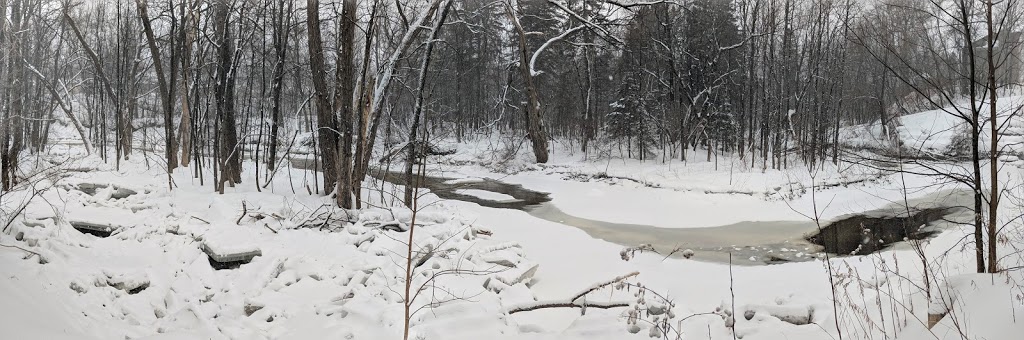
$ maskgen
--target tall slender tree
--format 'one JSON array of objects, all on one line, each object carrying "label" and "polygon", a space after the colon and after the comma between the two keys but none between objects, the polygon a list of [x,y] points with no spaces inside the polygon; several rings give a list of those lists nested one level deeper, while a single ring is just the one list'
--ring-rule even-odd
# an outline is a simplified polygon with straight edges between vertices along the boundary
[{"label": "tall slender tree", "polygon": [[327,67],[324,58],[324,50],[321,30],[320,9],[320,4],[318,0],[308,0],[306,10],[307,14],[308,48],[309,62],[314,93],[317,123],[317,128],[315,133],[317,137],[321,160],[321,168],[323,172],[323,187],[325,192],[329,192],[335,189],[339,174],[339,168],[338,155],[340,142],[338,126],[338,121],[331,98],[327,80]]},{"label": "tall slender tree", "polygon": [[232,7],[231,0],[217,0],[213,5],[213,11],[217,49],[217,64],[216,81],[214,94],[216,98],[218,123],[218,140],[220,161],[220,178],[217,184],[218,192],[224,193],[226,184],[233,186],[237,183],[241,183],[241,151],[237,136],[235,112],[235,79],[234,56],[235,52],[231,30],[231,19]]}]

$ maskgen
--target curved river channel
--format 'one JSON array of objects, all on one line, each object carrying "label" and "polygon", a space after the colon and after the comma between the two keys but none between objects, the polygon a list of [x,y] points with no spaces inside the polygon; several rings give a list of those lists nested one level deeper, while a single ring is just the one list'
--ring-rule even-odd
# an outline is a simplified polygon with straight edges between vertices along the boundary
[{"label": "curved river channel", "polygon": [[[819,227],[814,221],[751,221],[707,228],[666,228],[648,225],[616,223],[573,216],[558,209],[549,194],[488,178],[467,178],[457,179],[427,175],[417,185],[444,199],[471,202],[485,207],[522,210],[537,218],[578,228],[596,238],[628,247],[649,244],[660,254],[668,254],[675,250],[692,250],[694,259],[715,262],[729,262],[730,258],[737,264],[757,265],[811,260],[821,256],[826,252],[839,255],[862,255],[894,247],[904,247],[907,239],[920,239],[936,234],[949,224],[970,220],[970,213],[959,208],[971,200],[969,193],[960,191],[942,191],[909,201],[911,209],[902,204],[841,217]],[[404,184],[404,173],[371,170],[372,177],[396,184]],[[511,196],[515,199],[495,200],[469,194],[473,191],[483,191]],[[672,256],[681,256],[686,252],[678,251]]]}]

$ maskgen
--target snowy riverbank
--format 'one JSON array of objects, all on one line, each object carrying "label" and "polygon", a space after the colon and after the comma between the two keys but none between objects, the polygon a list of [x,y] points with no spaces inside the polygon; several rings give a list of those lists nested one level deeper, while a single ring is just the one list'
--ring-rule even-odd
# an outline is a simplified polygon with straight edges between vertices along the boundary
[{"label": "snowy riverbank", "polygon": [[[220,196],[182,168],[172,178],[177,188],[168,192],[166,175],[138,160],[122,164],[122,170],[91,160],[62,163],[71,176],[40,185],[47,190],[0,239],[1,288],[0,329],[17,339],[207,339],[398,338],[402,330],[404,239],[411,211],[392,207],[400,187],[368,180],[368,208],[349,212],[323,209],[330,199],[309,191],[315,174],[292,168],[258,191],[250,167],[242,184]],[[950,226],[923,244],[933,270],[931,300],[925,296],[919,257],[906,245],[870,255],[763,266],[742,257],[708,262],[644,252],[623,256],[624,245],[599,239],[585,230],[525,211],[489,207],[425,195],[415,240],[418,285],[445,272],[415,306],[426,306],[412,321],[413,336],[424,339],[648,339],[650,324],[639,323],[640,331],[631,335],[629,308],[554,308],[509,314],[510,309],[547,301],[560,301],[599,282],[638,271],[635,281],[672,301],[673,326],[689,339],[799,339],[846,338],[959,339],[962,332],[972,338],[1004,338],[1024,330],[1011,318],[1024,310],[1018,297],[1022,280],[1017,270],[995,275],[972,274],[969,226]],[[939,200],[935,179],[876,172],[847,165],[811,175],[806,170],[713,172],[711,163],[695,161],[679,167],[619,160],[620,166],[602,166],[567,155],[543,167],[531,167],[513,174],[496,173],[473,163],[437,162],[431,172],[458,179],[451,184],[478,182],[472,178],[491,178],[550,193],[550,205],[570,215],[608,223],[637,223],[669,229],[705,229],[748,221],[809,223],[816,206],[822,220],[887,206],[902,200]],[[220,249],[260,249],[261,255],[235,269],[215,270],[203,252],[203,245],[217,239]],[[80,233],[70,226],[75,221],[117,227],[107,238]],[[945,304],[954,312],[929,331],[926,326],[929,310]],[[633,291],[608,290],[588,297],[594,303],[632,298]],[[1022,244],[1016,229],[1006,229],[1005,255]],[[509,195],[463,190],[459,194],[508,202]],[[1015,204],[1007,204],[1005,216],[1012,216]]]}]

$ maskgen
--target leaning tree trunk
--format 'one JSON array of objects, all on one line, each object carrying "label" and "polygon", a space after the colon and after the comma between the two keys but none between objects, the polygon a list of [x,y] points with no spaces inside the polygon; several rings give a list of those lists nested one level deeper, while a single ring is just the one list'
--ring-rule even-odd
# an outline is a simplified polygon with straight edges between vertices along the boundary
[{"label": "leaning tree trunk", "polygon": [[[405,53],[412,44],[418,34],[424,27],[426,20],[432,16],[439,6],[441,0],[431,0],[430,6],[425,9],[407,29],[398,45],[378,69],[380,70],[377,77],[366,82],[367,86],[363,91],[372,91],[362,97],[367,101],[363,115],[371,122],[361,157],[357,166],[360,170],[354,180],[361,181],[367,172],[371,156],[381,119],[382,114],[380,113],[382,105],[399,61],[405,57]],[[386,125],[389,129],[391,125]]]},{"label": "leaning tree trunk", "polygon": [[530,54],[526,42],[526,33],[518,20],[511,12],[511,8],[509,7],[509,14],[518,33],[519,41],[519,68],[524,81],[524,86],[526,87],[528,100],[525,117],[528,137],[532,144],[532,150],[538,163],[546,163],[548,160],[548,141],[541,116],[541,105],[539,97],[529,65]]},{"label": "leaning tree trunk", "polygon": [[27,61],[23,58],[26,68],[31,71],[38,78],[39,82],[50,94],[57,105],[64,113],[78,133],[83,142],[83,146],[87,154],[92,154],[92,147],[89,139],[84,127],[78,118],[74,115],[71,98],[66,101],[62,99],[55,85],[49,82],[49,80]]},{"label": "leaning tree trunk", "polygon": [[[178,167],[177,150],[173,126],[173,87],[168,84],[161,59],[160,53],[148,14],[147,9],[146,0],[136,0],[137,9],[147,43],[153,62],[154,70],[156,74],[159,96],[164,115],[165,149],[165,158],[166,162],[169,188],[173,188],[171,176],[174,169]],[[172,50],[174,47],[173,37],[170,41]],[[173,74],[175,67],[171,68]],[[171,61],[172,67],[175,62]]]},{"label": "leaning tree trunk", "polygon": [[[68,24],[76,38],[78,40],[93,66],[94,71],[100,80],[103,90],[109,98],[119,104],[114,106],[118,108],[116,115],[118,122],[118,128],[116,133],[119,139],[123,139],[124,131],[121,127],[124,119],[122,112],[124,108],[121,97],[115,94],[112,83],[104,71],[103,64],[97,55],[88,44],[79,28],[67,12],[67,7],[61,10],[63,19]],[[121,154],[118,154],[118,162],[120,159]]]},{"label": "leaning tree trunk", "polygon": [[448,11],[451,1],[447,1],[443,10],[436,20],[426,44],[425,54],[422,61],[420,69],[420,75],[417,87],[417,94],[408,144],[406,145],[407,153],[405,168],[405,182],[404,201],[407,207],[413,208],[413,194],[414,188],[418,185],[414,185],[413,166],[416,161],[417,156],[426,157],[428,147],[425,139],[421,144],[417,141],[420,125],[423,120],[422,115],[423,111],[424,91],[428,71],[435,41],[440,31]]}]

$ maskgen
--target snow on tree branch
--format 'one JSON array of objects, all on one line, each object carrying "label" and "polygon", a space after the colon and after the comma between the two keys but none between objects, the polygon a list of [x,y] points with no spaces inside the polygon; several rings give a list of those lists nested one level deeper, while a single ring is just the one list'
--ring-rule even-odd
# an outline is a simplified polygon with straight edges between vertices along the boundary
[{"label": "snow on tree branch", "polygon": [[385,94],[395,71],[395,67],[399,59],[401,59],[406,51],[420,31],[430,27],[424,26],[424,22],[436,12],[442,0],[433,0],[427,10],[422,13],[409,28],[406,32],[398,46],[382,66],[374,92],[373,99],[369,111],[371,115],[378,111],[382,102],[385,98]]},{"label": "snow on tree branch", "polygon": [[631,301],[592,302],[587,301],[583,298],[591,293],[606,287],[613,286],[639,275],[639,272],[635,271],[606,281],[599,282],[583,290],[567,299],[563,300],[540,301],[517,305],[506,309],[507,314],[550,308],[583,308],[592,307],[605,309],[630,306]]},{"label": "snow on tree branch", "polygon": [[543,72],[537,70],[535,65],[539,55],[546,49],[554,43],[562,40],[576,32],[580,31],[586,27],[581,25],[568,30],[561,34],[548,40],[537,49],[533,54],[530,60],[529,65],[531,75],[536,76],[541,74]]},{"label": "snow on tree branch", "polygon": [[600,33],[607,38],[620,44],[622,43],[622,40],[615,36],[605,28],[597,24],[590,20],[583,17],[574,11],[569,8],[562,0],[548,0],[549,3],[554,5],[571,16],[582,22],[586,26],[591,28]]}]

